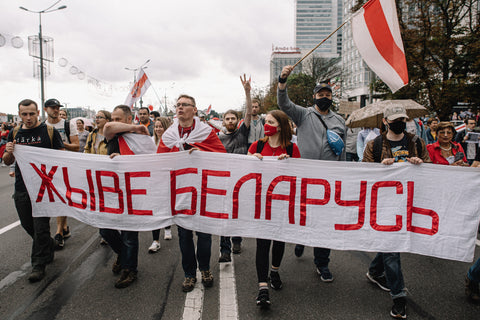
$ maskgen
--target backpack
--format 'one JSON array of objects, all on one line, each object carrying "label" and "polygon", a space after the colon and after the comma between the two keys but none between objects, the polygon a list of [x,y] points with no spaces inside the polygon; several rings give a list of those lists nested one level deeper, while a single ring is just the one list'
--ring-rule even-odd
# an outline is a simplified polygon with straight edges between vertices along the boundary
[{"label": "backpack", "polygon": [[[383,141],[383,137],[381,134],[374,139],[373,148],[373,152],[374,162],[376,162],[380,163],[382,150]],[[420,156],[422,151],[422,145],[420,140],[418,136],[414,135],[412,139],[413,143],[414,141],[416,146],[417,151],[417,155]]]},{"label": "backpack", "polygon": [[[64,128],[67,139],[69,143],[71,143],[70,138],[70,122],[69,120],[65,120],[64,124]],[[46,120],[42,123],[45,123],[46,125]],[[49,126],[48,124],[47,126]]]},{"label": "backpack", "polygon": [[[256,153],[261,153],[261,152],[263,149],[265,144],[264,141],[260,140],[257,141],[257,146]],[[286,148],[287,154],[291,157],[292,157],[293,151],[293,143],[290,143]]]},{"label": "backpack", "polygon": [[[48,125],[46,125],[47,127],[47,131],[50,141],[51,147],[53,150],[53,137],[54,131],[52,126]],[[21,126],[22,125],[17,125],[13,130],[12,136],[13,140],[14,140]]]}]

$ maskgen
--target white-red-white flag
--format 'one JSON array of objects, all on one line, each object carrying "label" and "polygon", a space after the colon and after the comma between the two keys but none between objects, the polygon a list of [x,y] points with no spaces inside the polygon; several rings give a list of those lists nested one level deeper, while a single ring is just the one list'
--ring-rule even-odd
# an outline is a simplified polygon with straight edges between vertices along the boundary
[{"label": "white-red-white flag", "polygon": [[142,97],[145,93],[151,84],[148,78],[143,69],[140,69],[139,74],[138,72],[137,80],[134,84],[127,97],[124,104],[130,106],[130,108],[133,108],[134,103]]},{"label": "white-red-white flag", "polygon": [[209,115],[211,111],[212,106],[210,104],[208,108],[207,107],[206,115]]},{"label": "white-red-white flag", "polygon": [[352,19],[352,28],[353,38],[358,49],[363,59],[367,64],[390,88],[393,93],[408,83],[408,72],[403,44],[401,36],[395,2],[394,0],[370,0],[358,11],[357,11]]}]

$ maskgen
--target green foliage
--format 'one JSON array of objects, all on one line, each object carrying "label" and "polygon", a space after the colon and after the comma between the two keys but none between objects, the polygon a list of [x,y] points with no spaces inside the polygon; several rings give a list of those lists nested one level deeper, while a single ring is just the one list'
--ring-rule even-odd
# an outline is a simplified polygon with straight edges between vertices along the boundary
[{"label": "green foliage", "polygon": [[313,90],[316,84],[315,79],[310,75],[300,73],[298,74],[292,74],[288,77],[287,82],[288,93],[290,100],[296,104],[304,107],[313,105]]},{"label": "green foliage", "polygon": [[480,102],[480,93],[476,89],[480,87],[480,63],[477,59],[480,55],[480,40],[477,20],[473,8],[478,6],[478,0],[457,0],[453,1],[437,0],[426,1],[414,0],[397,1],[397,6],[409,73],[409,84],[394,94],[380,81],[372,84],[377,92],[382,93],[384,97],[398,99],[411,98],[428,107],[431,111],[435,111],[442,120],[446,120],[457,102],[473,102],[477,104]]}]

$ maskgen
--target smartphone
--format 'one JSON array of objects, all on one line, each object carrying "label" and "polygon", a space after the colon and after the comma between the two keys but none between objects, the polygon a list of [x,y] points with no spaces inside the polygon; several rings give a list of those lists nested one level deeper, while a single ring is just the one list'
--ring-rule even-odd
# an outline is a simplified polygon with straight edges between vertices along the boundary
[{"label": "smartphone", "polygon": [[462,152],[458,152],[455,154],[454,161],[455,162],[459,160],[462,160],[464,157],[464,153]]}]

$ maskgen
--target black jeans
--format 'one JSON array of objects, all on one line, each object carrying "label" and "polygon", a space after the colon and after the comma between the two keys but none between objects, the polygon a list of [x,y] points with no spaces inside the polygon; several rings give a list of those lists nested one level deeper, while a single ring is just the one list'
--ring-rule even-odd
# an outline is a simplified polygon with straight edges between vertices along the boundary
[{"label": "black jeans", "polygon": [[231,252],[232,242],[235,243],[240,243],[240,245],[242,241],[242,237],[227,237],[221,236],[220,243],[220,252],[230,254]]},{"label": "black jeans", "polygon": [[[256,265],[258,282],[268,282],[269,260],[270,247],[272,240],[260,239],[256,239],[257,243],[256,254]],[[272,266],[276,267],[280,267],[281,262],[283,257],[285,246],[285,242],[273,241],[272,254]]]},{"label": "black jeans", "polygon": [[34,218],[32,215],[32,208],[29,196],[27,192],[19,192],[15,191],[13,197],[18,215],[22,226],[25,230],[32,238],[33,240],[31,256],[31,263],[33,267],[40,265],[45,265],[52,261],[54,252],[54,241],[50,235],[50,217],[40,217]]}]

